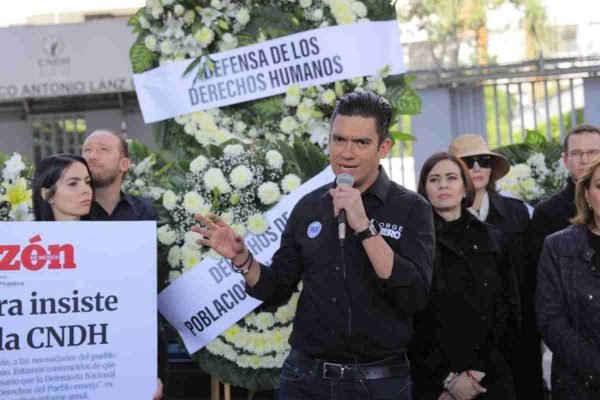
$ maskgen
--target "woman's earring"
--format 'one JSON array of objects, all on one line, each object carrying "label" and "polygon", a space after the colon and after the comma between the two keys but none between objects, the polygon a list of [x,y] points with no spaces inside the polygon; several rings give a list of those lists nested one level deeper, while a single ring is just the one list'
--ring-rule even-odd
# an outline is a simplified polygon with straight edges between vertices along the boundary
[{"label": "woman's earring", "polygon": [[588,203],[588,207],[591,211],[592,207],[591,203]]},{"label": "woman's earring", "polygon": [[49,203],[50,205],[54,203],[55,202],[51,199],[49,199],[48,201],[48,205]]}]

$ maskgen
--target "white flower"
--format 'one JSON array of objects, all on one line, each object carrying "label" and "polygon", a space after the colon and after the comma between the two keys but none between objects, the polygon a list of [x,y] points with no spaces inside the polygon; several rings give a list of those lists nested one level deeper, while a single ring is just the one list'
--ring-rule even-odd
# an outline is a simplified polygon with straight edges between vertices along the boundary
[{"label": "white flower", "polygon": [[219,0],[211,0],[211,4],[210,2],[211,7],[216,8],[214,9],[221,10],[223,7],[223,5],[221,1]]},{"label": "white flower", "polygon": [[264,331],[270,328],[274,325],[275,321],[274,315],[268,312],[259,312],[261,313],[257,314],[254,322],[256,327],[261,331]]},{"label": "white flower", "polygon": [[278,151],[274,150],[269,150],[266,154],[265,158],[269,166],[274,169],[280,169],[282,166],[284,162],[283,156]]},{"label": "white flower", "polygon": [[216,168],[211,168],[204,174],[204,184],[209,192],[213,190],[213,189],[217,188],[221,194],[228,193],[231,191],[231,188],[225,179],[223,173],[220,169]]},{"label": "white flower", "polygon": [[163,11],[163,9],[162,5],[160,1],[156,1],[152,6],[150,12],[154,19],[159,19]]},{"label": "white flower", "polygon": [[229,211],[228,212],[222,213],[220,216],[220,217],[223,221],[229,225],[231,225],[234,217],[233,212]]},{"label": "white flower", "polygon": [[196,232],[192,231],[187,231],[184,235],[183,241],[184,240],[185,247],[192,247],[198,249],[200,248],[200,246],[197,242],[198,240],[203,239],[202,235]]},{"label": "white flower", "polygon": [[151,51],[155,51],[157,47],[157,39],[153,35],[149,35],[145,37],[144,42],[145,45],[147,49]]},{"label": "white flower", "polygon": [[236,133],[241,134],[246,130],[247,126],[243,121],[236,121],[234,125],[234,130]]},{"label": "white flower", "polygon": [[150,27],[150,23],[148,21],[144,16],[140,16],[139,19],[140,26],[144,29],[148,29]]},{"label": "white flower", "polygon": [[322,103],[324,104],[333,106],[334,105],[336,100],[336,96],[335,92],[331,89],[328,89],[322,93],[321,98],[320,98]]},{"label": "white flower", "polygon": [[234,231],[237,234],[243,237],[245,236],[247,231],[245,226],[242,224],[235,224],[231,225],[231,227]]},{"label": "white flower", "polygon": [[184,246],[182,250],[182,264],[184,268],[184,272],[192,268],[200,262],[200,253],[197,249],[190,247]]},{"label": "white flower", "polygon": [[222,41],[219,42],[219,50],[221,51],[225,51],[230,50],[236,48],[238,44],[238,40],[235,36],[230,33],[225,33],[222,37]]},{"label": "white flower", "polygon": [[140,175],[150,172],[150,170],[155,163],[154,157],[153,156],[149,156],[136,165],[133,169],[134,174],[139,176]]},{"label": "white flower", "polygon": [[5,162],[3,173],[2,175],[4,180],[14,181],[18,178],[21,173],[25,168],[25,164],[22,161],[21,155],[17,153],[13,153],[11,158]]},{"label": "white flower", "polygon": [[363,85],[364,81],[362,77],[357,77],[350,80],[350,82],[354,85],[359,87]]},{"label": "white flower", "polygon": [[265,232],[268,228],[268,221],[264,218],[262,214],[254,214],[247,218],[247,228],[249,232],[255,235],[259,235]]},{"label": "white flower", "polygon": [[168,5],[172,4],[174,0],[161,0],[163,5]]},{"label": "white flower", "polygon": [[205,26],[200,29],[194,34],[194,38],[198,41],[203,48],[207,47],[214,39],[214,32],[209,28]]},{"label": "white flower", "polygon": [[202,155],[200,155],[194,159],[190,164],[189,168],[191,172],[197,174],[204,170],[208,165],[209,162],[207,158]]},{"label": "white flower", "polygon": [[293,107],[297,106],[300,102],[301,90],[298,84],[293,84],[286,90],[285,104],[291,107]]},{"label": "white flower", "polygon": [[323,19],[323,10],[321,9],[315,9],[312,14],[311,18],[315,21],[319,21]]},{"label": "white flower", "polygon": [[294,117],[288,116],[282,119],[280,123],[280,128],[284,133],[289,134],[296,130],[298,127],[298,123]]},{"label": "white flower", "polygon": [[299,3],[302,8],[307,8],[311,6],[312,4],[312,0],[300,0]]},{"label": "white flower", "polygon": [[239,165],[232,170],[230,174],[230,180],[232,185],[237,188],[242,189],[246,187],[252,183],[253,178],[253,174],[251,170],[247,167],[243,165]]},{"label": "white flower", "polygon": [[167,190],[163,195],[163,200],[162,198],[163,205],[165,209],[170,211],[174,209],[176,207],[177,203],[177,197],[175,193],[170,190]]},{"label": "white flower", "polygon": [[241,144],[237,144],[226,145],[223,151],[224,153],[225,154],[234,156],[243,154],[244,152],[244,148]]},{"label": "white flower", "polygon": [[176,241],[177,237],[176,233],[170,229],[168,225],[164,225],[157,229],[157,235],[159,242],[165,245],[171,245]]},{"label": "white flower", "polygon": [[167,260],[170,265],[175,268],[179,267],[179,264],[181,260],[181,251],[179,247],[180,246],[172,246],[169,251]]},{"label": "white flower", "polygon": [[177,270],[171,270],[169,273],[169,277],[168,279],[170,283],[172,283],[178,279],[181,275],[181,272]]},{"label": "white flower", "polygon": [[205,210],[206,206],[205,202],[201,195],[196,192],[191,191],[185,194],[183,202],[183,206],[188,213],[192,214],[201,213]]},{"label": "white flower", "polygon": [[270,205],[276,203],[279,199],[281,197],[281,193],[278,185],[273,182],[266,182],[259,186],[258,191],[258,196],[261,202],[266,205]]},{"label": "white flower", "polygon": [[305,122],[311,119],[314,109],[314,102],[313,100],[308,98],[304,98],[303,100],[298,106],[296,115],[300,121],[304,121]]},{"label": "white flower", "polygon": [[315,122],[310,124],[307,130],[310,136],[310,141],[320,146],[320,147],[324,147],[328,144],[329,138],[329,126],[324,122]]},{"label": "white flower", "polygon": [[362,18],[366,17],[367,13],[367,8],[363,3],[359,1],[356,1],[351,4],[351,9],[354,14],[359,17]]},{"label": "white flower", "polygon": [[294,174],[287,174],[283,179],[281,183],[282,190],[286,193],[290,193],[291,192],[300,186],[301,182],[301,178]]},{"label": "white flower", "polygon": [[176,16],[180,16],[184,14],[185,12],[185,8],[180,4],[176,4],[174,8],[174,12]]},{"label": "white flower", "polygon": [[183,18],[185,23],[189,24],[188,25],[193,23],[195,19],[195,13],[193,10],[189,10],[185,12]]},{"label": "white flower", "polygon": [[237,13],[235,18],[241,25],[245,25],[249,22],[250,18],[250,14],[248,9],[246,8],[241,8]]}]

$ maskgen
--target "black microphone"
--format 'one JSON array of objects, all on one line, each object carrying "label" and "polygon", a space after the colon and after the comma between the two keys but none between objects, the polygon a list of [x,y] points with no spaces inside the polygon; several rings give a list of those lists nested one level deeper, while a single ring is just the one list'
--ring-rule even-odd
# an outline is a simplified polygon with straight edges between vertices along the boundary
[{"label": "black microphone", "polygon": [[[341,209],[338,216],[338,235],[341,245],[343,246],[346,235],[346,214],[344,209]],[[336,181],[337,186],[346,185],[352,187],[354,183],[354,180],[351,174],[346,173],[342,173],[337,176]]]}]

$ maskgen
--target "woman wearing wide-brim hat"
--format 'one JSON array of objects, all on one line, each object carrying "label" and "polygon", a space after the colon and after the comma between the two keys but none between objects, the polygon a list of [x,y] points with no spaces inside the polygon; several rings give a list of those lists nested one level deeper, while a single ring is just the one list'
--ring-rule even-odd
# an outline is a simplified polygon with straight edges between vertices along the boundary
[{"label": "woman wearing wide-brim hat", "polygon": [[509,255],[517,274],[520,290],[523,321],[521,338],[514,348],[512,367],[518,399],[543,399],[543,384],[540,339],[539,333],[535,324],[534,302],[536,275],[536,267],[530,263],[528,234],[530,218],[526,205],[520,200],[503,196],[496,190],[496,182],[510,171],[510,163],[504,156],[490,151],[487,144],[481,135],[473,134],[465,134],[454,139],[449,147],[449,153],[461,158],[467,166],[476,190],[475,200],[469,211],[479,219],[495,226],[504,233],[509,246]]}]

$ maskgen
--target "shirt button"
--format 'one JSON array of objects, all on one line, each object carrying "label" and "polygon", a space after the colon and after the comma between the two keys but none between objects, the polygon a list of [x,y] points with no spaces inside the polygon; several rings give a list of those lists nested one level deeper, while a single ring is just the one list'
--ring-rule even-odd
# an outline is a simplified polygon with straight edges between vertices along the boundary
[{"label": "shirt button", "polygon": [[592,272],[595,272],[597,270],[596,266],[592,266],[591,269]]},{"label": "shirt button", "polygon": [[334,336],[335,336],[335,330],[332,329],[331,331],[331,335]]},{"label": "shirt button", "polygon": [[336,266],[335,269],[336,271],[340,271],[340,267],[338,266]]},{"label": "shirt button", "polygon": [[487,281],[486,283],[485,281],[483,284],[484,287],[487,287],[488,285]]},{"label": "shirt button", "polygon": [[593,295],[589,294],[588,297],[588,298],[591,302],[593,299]]},{"label": "shirt button", "polygon": [[481,321],[486,321],[486,316],[482,316],[481,319]]},{"label": "shirt button", "polygon": [[473,249],[477,250],[478,248],[479,247],[475,244],[474,246],[473,244]]},{"label": "shirt button", "polygon": [[337,301],[335,297],[333,297],[332,300],[333,303],[337,303],[335,302]]},{"label": "shirt button", "polygon": [[473,288],[473,284],[472,283],[468,283],[467,286],[469,288]]}]

